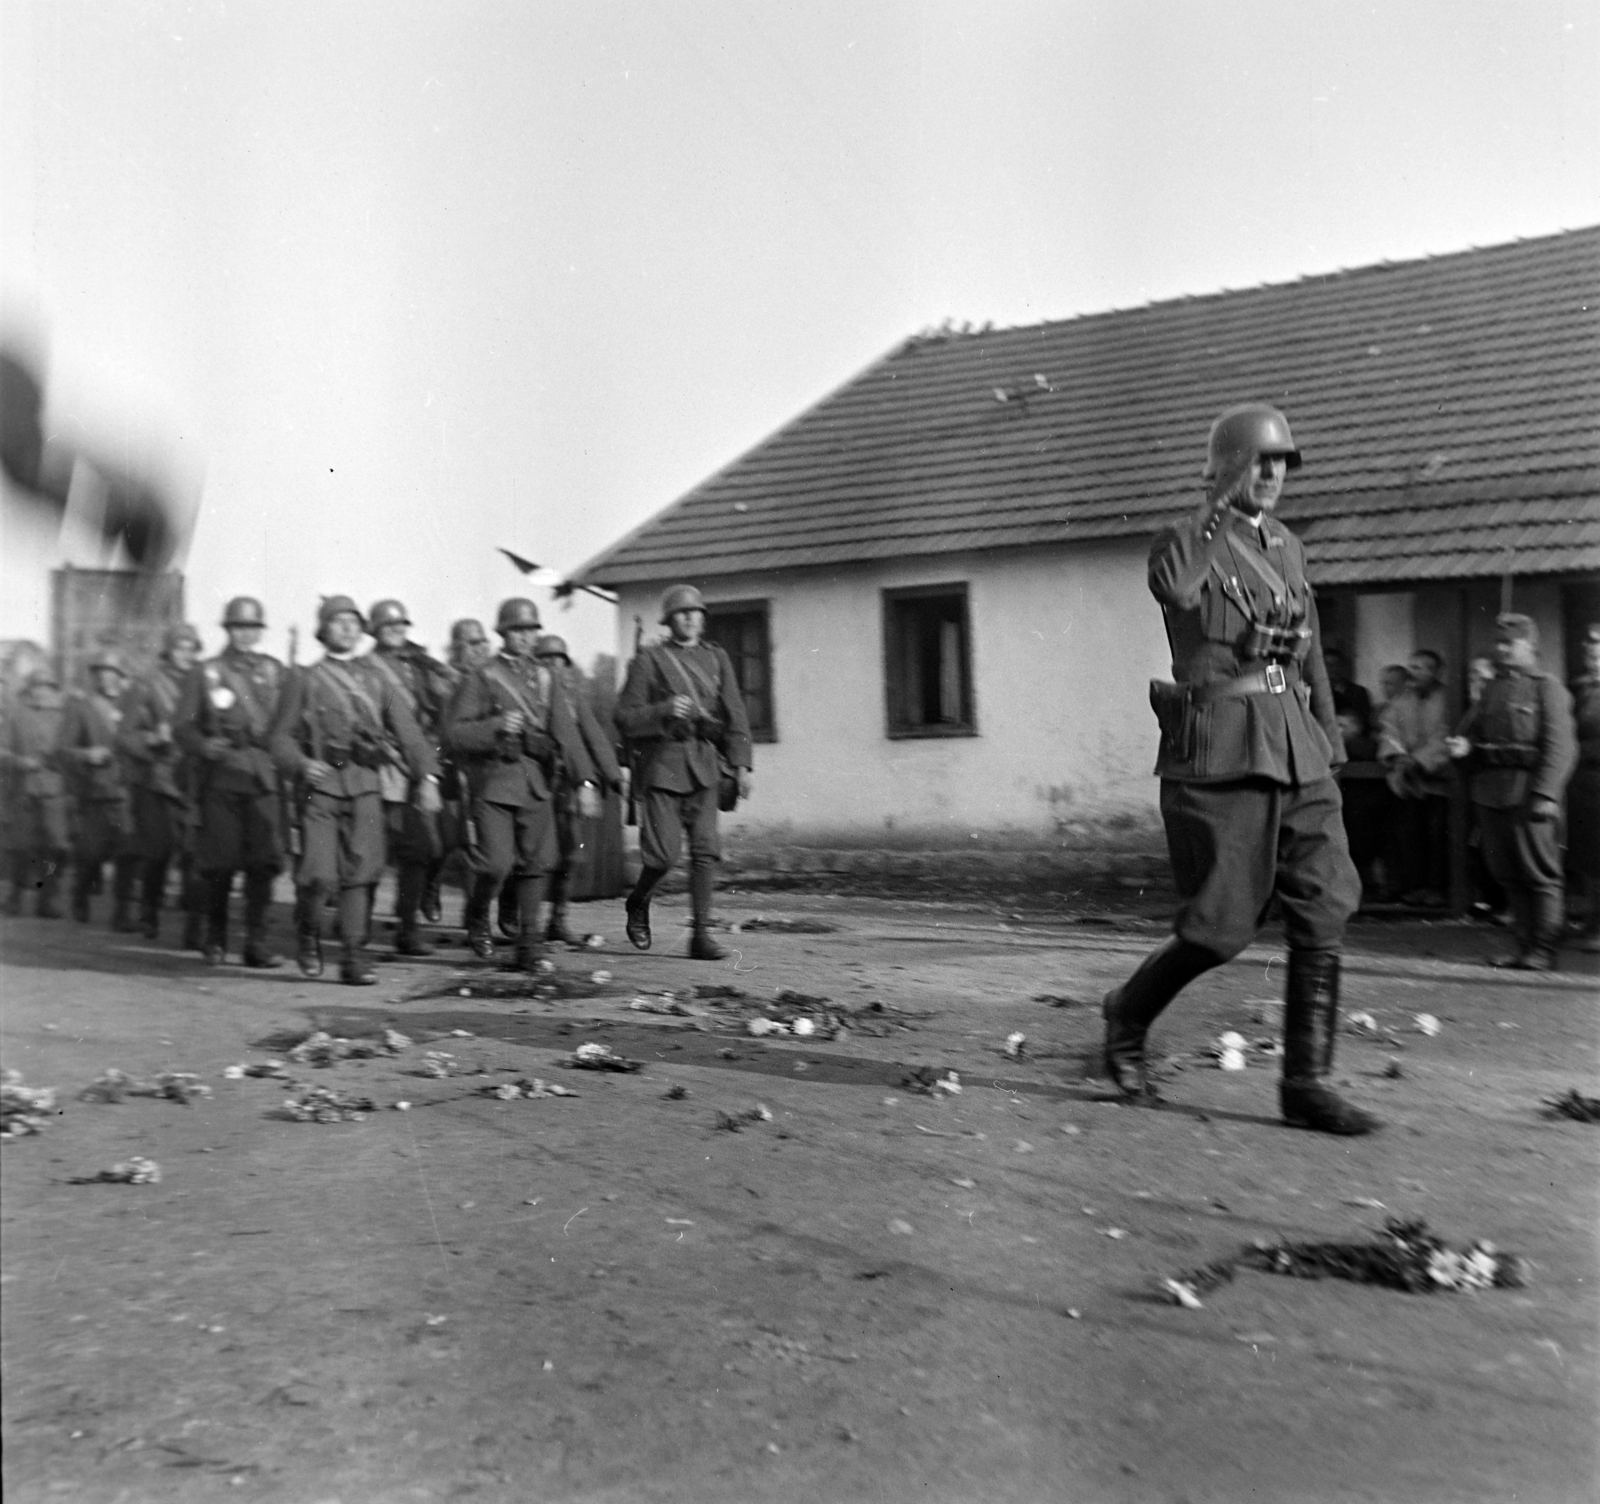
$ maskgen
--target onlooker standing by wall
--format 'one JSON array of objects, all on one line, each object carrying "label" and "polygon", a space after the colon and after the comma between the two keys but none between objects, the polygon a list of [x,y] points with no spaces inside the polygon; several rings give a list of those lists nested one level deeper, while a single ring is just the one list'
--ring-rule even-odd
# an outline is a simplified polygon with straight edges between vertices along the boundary
[{"label": "onlooker standing by wall", "polygon": [[1578,764],[1568,788],[1567,856],[1569,873],[1585,904],[1578,925],[1578,948],[1588,953],[1600,952],[1600,621],[1588,625],[1583,642],[1583,668],[1572,685],[1578,744]]},{"label": "onlooker standing by wall", "polygon": [[1423,648],[1410,656],[1407,689],[1386,704],[1379,718],[1378,757],[1387,770],[1387,785],[1397,802],[1398,871],[1402,904],[1443,908],[1448,884],[1450,757],[1446,741],[1449,732],[1440,654]]},{"label": "onlooker standing by wall", "polygon": [[1352,858],[1362,879],[1363,901],[1383,894],[1391,878],[1382,863],[1389,837],[1393,801],[1377,761],[1376,723],[1370,691],[1350,678],[1348,661],[1342,649],[1331,647],[1324,650],[1335,714],[1342,735],[1347,761],[1337,774],[1342,798],[1343,821]]},{"label": "onlooker standing by wall", "polygon": [[[1477,806],[1468,801],[1467,871],[1471,908],[1474,915],[1498,923],[1509,922],[1506,892],[1489,872],[1483,849],[1482,832]],[[1469,710],[1478,704],[1488,683],[1495,677],[1495,662],[1489,655],[1478,655],[1470,659],[1467,672],[1466,691]]]}]

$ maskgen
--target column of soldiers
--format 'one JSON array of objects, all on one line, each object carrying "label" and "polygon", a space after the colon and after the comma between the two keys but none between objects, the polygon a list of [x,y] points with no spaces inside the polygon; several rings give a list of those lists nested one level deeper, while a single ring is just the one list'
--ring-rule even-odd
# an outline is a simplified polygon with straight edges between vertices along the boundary
[{"label": "column of soldiers", "polygon": [[6,774],[11,914],[33,893],[39,916],[58,917],[62,875],[69,870],[72,917],[85,922],[110,868],[113,928],[158,939],[169,875],[180,872],[185,945],[217,965],[230,957],[229,916],[236,878],[242,878],[244,931],[237,957],[245,967],[270,971],[285,964],[267,938],[273,884],[287,864],[295,885],[295,960],[307,977],[321,977],[331,908],[342,983],[371,985],[372,898],[387,866],[395,867],[396,954],[416,958],[432,952],[421,925],[440,921],[443,869],[452,858],[464,867],[466,941],[475,957],[497,959],[490,912],[496,907],[515,969],[537,969],[548,944],[577,944],[567,910],[574,865],[592,839],[603,798],[625,788],[617,743],[629,745],[645,869],[627,904],[627,933],[635,947],[650,948],[649,899],[689,838],[693,957],[721,958],[709,932],[712,865],[718,860],[717,811],[750,789],[750,740],[745,712],[728,655],[704,639],[704,601],[688,586],[669,591],[661,618],[671,636],[634,660],[611,728],[597,721],[562,639],[545,633],[532,600],[507,599],[497,613],[498,654],[478,620],[455,622],[445,663],[409,640],[410,617],[399,599],[379,600],[365,616],[349,596],[326,597],[317,614],[318,661],[290,668],[258,649],[268,621],[258,599],[234,598],[222,614],[227,647],[202,662],[200,634],[187,625],[168,629],[155,670],[131,679],[112,650],[91,657],[89,692],[67,696],[43,662],[28,672],[0,731],[0,769]]}]

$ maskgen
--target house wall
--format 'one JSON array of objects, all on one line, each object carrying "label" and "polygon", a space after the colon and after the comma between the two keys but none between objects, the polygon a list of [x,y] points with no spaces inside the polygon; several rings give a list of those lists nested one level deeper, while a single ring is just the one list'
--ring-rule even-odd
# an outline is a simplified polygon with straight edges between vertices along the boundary
[{"label": "house wall", "polygon": [[[1145,583],[1146,541],[1130,541],[719,579],[704,587],[707,601],[769,599],[777,742],[756,747],[756,796],[724,826],[733,843],[912,850],[1161,851],[1155,778],[1156,725],[1148,703],[1148,680],[1171,674],[1160,615]],[[886,733],[882,590],[959,582],[967,585],[977,736],[890,739]],[[636,616],[652,635],[662,583],[621,591],[619,657],[632,656]]]}]

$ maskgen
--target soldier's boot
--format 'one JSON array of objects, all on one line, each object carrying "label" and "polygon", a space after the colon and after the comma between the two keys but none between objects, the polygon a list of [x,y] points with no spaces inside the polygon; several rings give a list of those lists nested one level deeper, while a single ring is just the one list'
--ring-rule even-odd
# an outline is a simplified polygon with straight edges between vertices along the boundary
[{"label": "soldier's boot", "polygon": [[205,933],[202,951],[205,961],[211,965],[220,965],[226,962],[229,905],[233,876],[233,870],[219,870],[203,874],[205,905]]},{"label": "soldier's boot", "polygon": [[546,883],[545,876],[519,877],[514,880],[518,923],[514,963],[514,970],[535,972],[544,958],[544,949],[540,939],[539,919]]},{"label": "soldier's boot", "polygon": [[325,905],[325,891],[321,883],[308,883],[298,888],[295,912],[296,934],[296,961],[303,975],[313,979],[320,977],[324,970],[322,939],[323,910]]},{"label": "soldier's boot", "polygon": [[491,961],[495,955],[494,941],[490,931],[490,910],[497,892],[497,886],[493,876],[480,874],[472,877],[466,903],[465,924],[468,946],[476,958]]},{"label": "soldier's boot", "polygon": [[1102,1005],[1105,1033],[1102,1056],[1105,1071],[1116,1087],[1129,1099],[1152,1099],[1158,1096],[1148,1077],[1145,1047],[1149,1028],[1181,989],[1197,977],[1221,963],[1214,951],[1174,936],[1146,956],[1134,973],[1122,984],[1106,993]]},{"label": "soldier's boot", "polygon": [[135,933],[139,929],[133,917],[133,902],[140,864],[137,858],[119,855],[114,864],[113,891],[113,909],[110,928],[117,933]]},{"label": "soldier's boot", "polygon": [[439,924],[442,919],[442,878],[444,863],[442,858],[429,863],[424,870],[424,882],[419,906],[422,918],[429,924]]},{"label": "soldier's boot", "polygon": [[267,924],[275,872],[269,868],[248,869],[245,878],[246,936],[242,954],[243,965],[255,969],[275,969],[283,965],[283,958],[271,949],[267,936]]},{"label": "soldier's boot", "polygon": [[496,922],[500,935],[507,940],[516,940],[518,936],[518,879],[514,873],[502,885],[498,895]]},{"label": "soldier's boot", "polygon": [[378,979],[365,951],[365,938],[369,928],[371,899],[369,887],[351,887],[341,891],[339,907],[339,923],[342,945],[340,968],[340,982],[346,985],[361,986],[375,985]]},{"label": "soldier's boot", "polygon": [[31,884],[32,859],[29,852],[14,851],[10,854],[9,873],[10,890],[3,910],[7,916],[15,917],[23,914],[24,895]]},{"label": "soldier's boot", "polygon": [[418,917],[426,876],[426,867],[416,864],[406,864],[398,867],[396,895],[397,932],[394,948],[398,956],[419,957],[433,954],[434,947],[422,935],[418,926]]},{"label": "soldier's boot", "polygon": [[182,868],[182,899],[184,915],[184,927],[181,942],[181,949],[199,951],[205,948],[206,884],[203,877],[187,859]]},{"label": "soldier's boot", "polygon": [[625,934],[635,948],[646,952],[652,947],[652,935],[650,917],[650,901],[655,888],[666,875],[666,869],[644,866],[625,903]]},{"label": "soldier's boot", "polygon": [[689,871],[692,924],[692,930],[688,954],[693,959],[711,961],[723,960],[728,952],[716,942],[711,933],[714,863],[705,859],[693,859]]},{"label": "soldier's boot", "polygon": [[160,939],[160,914],[163,906],[168,864],[166,858],[149,858],[140,865],[140,912],[139,931],[145,939],[153,941]]},{"label": "soldier's boot", "polygon": [[42,862],[42,872],[39,880],[36,913],[38,918],[57,919],[62,916],[58,901],[62,862],[56,855],[46,855]]},{"label": "soldier's boot", "polygon": [[98,867],[80,859],[74,864],[70,903],[71,918],[77,923],[88,923],[91,917],[90,900],[99,879]]},{"label": "soldier's boot", "polygon": [[1290,950],[1286,992],[1283,1073],[1279,1087],[1282,1116],[1289,1124],[1331,1134],[1351,1136],[1369,1134],[1382,1126],[1381,1120],[1346,1101],[1327,1083],[1332,1070],[1337,1029],[1340,961],[1336,950]]},{"label": "soldier's boot", "polygon": [[570,870],[563,866],[551,875],[549,881],[549,893],[550,911],[544,934],[545,942],[573,946],[582,944],[571,932],[568,926],[568,907],[567,896],[570,884]]}]

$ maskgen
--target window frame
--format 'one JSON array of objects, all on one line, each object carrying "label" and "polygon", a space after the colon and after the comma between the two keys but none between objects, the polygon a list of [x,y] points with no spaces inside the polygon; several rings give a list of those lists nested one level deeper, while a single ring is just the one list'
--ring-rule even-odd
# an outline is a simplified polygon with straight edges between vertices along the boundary
[{"label": "window frame", "polygon": [[[881,590],[881,627],[886,739],[892,740],[941,739],[980,736],[973,658],[971,595],[969,581],[963,580],[904,587],[888,587]],[[903,718],[897,721],[896,709],[906,704],[906,689],[903,682],[901,648],[894,625],[900,617],[896,608],[905,603],[940,599],[958,599],[960,603],[960,686],[965,717],[957,723],[934,723],[912,724]]]},{"label": "window frame", "polygon": [[[751,740],[757,744],[776,744],[779,740],[773,667],[772,598],[750,598],[725,601],[707,601],[705,608],[706,620],[705,635],[708,640],[716,640],[712,624],[718,615],[760,615],[764,624],[763,667],[766,683],[766,705],[769,723],[759,728],[752,721]],[[729,652],[730,661],[734,662],[737,680],[739,666],[735,655]],[[750,707],[747,696],[746,709],[748,715]],[[741,694],[746,693],[741,683]]]}]

